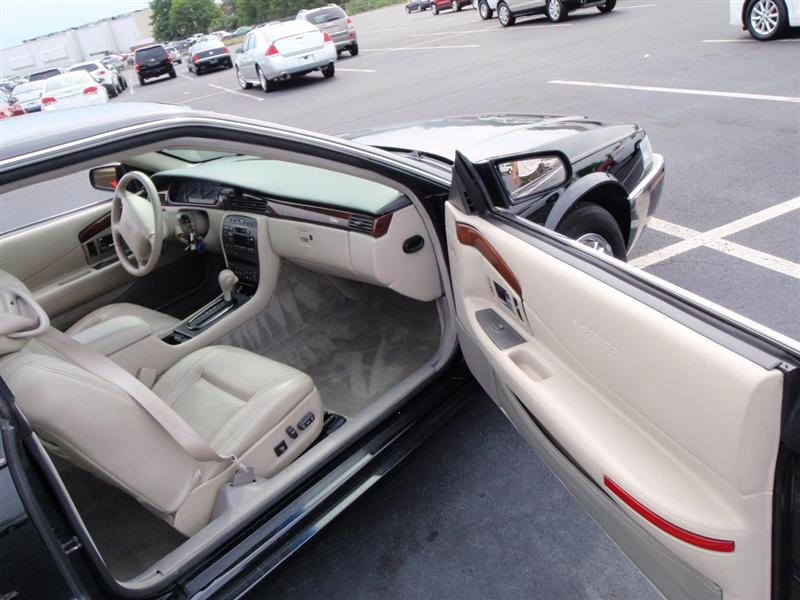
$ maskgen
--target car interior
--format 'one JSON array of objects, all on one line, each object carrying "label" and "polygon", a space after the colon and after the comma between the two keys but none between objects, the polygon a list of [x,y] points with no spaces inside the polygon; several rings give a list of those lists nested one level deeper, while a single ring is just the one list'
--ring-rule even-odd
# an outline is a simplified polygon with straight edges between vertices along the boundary
[{"label": "car interior", "polygon": [[[70,169],[92,167],[85,185],[108,190],[108,199],[4,234],[0,239],[3,326],[0,332],[0,370],[112,576],[130,586],[147,586],[168,574],[263,506],[397,407],[450,357],[454,343],[439,266],[441,251],[429,217],[404,186],[342,166],[243,145],[190,138],[159,146],[141,147]],[[59,191],[59,178],[50,178],[47,189]],[[41,190],[41,178],[25,184]]]}]

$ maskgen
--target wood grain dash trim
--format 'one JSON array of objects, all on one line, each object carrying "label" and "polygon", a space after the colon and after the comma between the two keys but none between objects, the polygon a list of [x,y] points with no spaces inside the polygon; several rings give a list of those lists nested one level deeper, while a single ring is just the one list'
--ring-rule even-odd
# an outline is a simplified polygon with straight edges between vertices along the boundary
[{"label": "wood grain dash trim", "polygon": [[482,236],[478,230],[471,226],[463,223],[456,223],[457,239],[461,244],[475,248],[492,266],[503,278],[520,297],[522,297],[522,290],[518,279],[509,266],[503,259],[493,246]]},{"label": "wood grain dash trim", "polygon": [[78,233],[78,238],[80,243],[85,243],[104,231],[111,227],[111,213],[109,212],[88,225]]}]

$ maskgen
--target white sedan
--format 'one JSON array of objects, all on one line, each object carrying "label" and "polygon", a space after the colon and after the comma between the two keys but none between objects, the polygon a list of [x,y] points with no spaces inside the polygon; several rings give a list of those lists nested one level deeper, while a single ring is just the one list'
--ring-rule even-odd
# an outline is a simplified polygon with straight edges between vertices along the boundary
[{"label": "white sedan", "polygon": [[790,27],[800,27],[800,0],[730,0],[730,23],[748,30],[753,38],[762,41],[768,41],[780,36]]},{"label": "white sedan", "polygon": [[87,71],[80,70],[66,73],[47,79],[44,83],[41,102],[43,111],[49,111],[108,103],[109,99],[105,87],[101,84]]}]

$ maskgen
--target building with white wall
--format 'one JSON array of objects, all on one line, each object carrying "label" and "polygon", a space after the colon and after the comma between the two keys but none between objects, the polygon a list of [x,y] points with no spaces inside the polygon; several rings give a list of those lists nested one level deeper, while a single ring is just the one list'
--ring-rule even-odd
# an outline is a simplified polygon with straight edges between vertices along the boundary
[{"label": "building with white wall", "polygon": [[124,53],[146,44],[153,43],[150,19],[152,12],[149,8],[86,24],[82,26],[27,40],[21,44],[0,50],[0,78],[4,79],[50,67],[66,66],[89,59],[104,53]]}]

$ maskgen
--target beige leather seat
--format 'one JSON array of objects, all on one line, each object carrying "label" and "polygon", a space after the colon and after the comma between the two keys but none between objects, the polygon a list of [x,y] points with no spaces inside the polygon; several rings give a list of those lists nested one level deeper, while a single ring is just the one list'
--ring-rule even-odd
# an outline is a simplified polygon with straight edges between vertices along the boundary
[{"label": "beige leather seat", "polygon": [[154,335],[161,338],[169,334],[181,321],[169,315],[131,303],[115,303],[97,309],[86,315],[64,332],[72,336],[111,319],[122,316],[131,316],[139,318],[149,325]]},{"label": "beige leather seat", "polygon": [[[16,402],[46,447],[130,494],[185,535],[191,535],[208,522],[219,488],[231,481],[235,467],[228,462],[197,462],[169,433],[121,388],[76,365],[69,357],[58,354],[36,337],[42,328],[32,326],[31,295],[23,300],[15,290],[25,287],[19,281],[0,270],[0,373],[14,394]],[[234,347],[212,346],[194,352],[172,367],[151,388],[220,455],[232,454],[262,477],[274,475],[307,449],[321,431],[324,414],[318,393],[309,375],[287,366]]]}]

